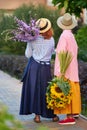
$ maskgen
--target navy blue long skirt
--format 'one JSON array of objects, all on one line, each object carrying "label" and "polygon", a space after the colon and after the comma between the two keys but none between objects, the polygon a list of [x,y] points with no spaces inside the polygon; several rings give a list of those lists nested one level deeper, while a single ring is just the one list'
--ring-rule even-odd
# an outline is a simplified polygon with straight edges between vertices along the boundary
[{"label": "navy blue long skirt", "polygon": [[21,99],[20,110],[20,114],[22,115],[26,115],[34,113],[38,115],[39,115],[43,116],[41,117],[52,118],[56,116],[54,115],[52,110],[48,109],[47,110],[46,99],[46,89],[48,85],[48,83],[51,79],[51,72],[50,67],[51,69],[50,65],[46,65],[46,64],[43,65],[37,62],[31,57],[25,70],[25,72],[22,80],[23,84],[22,91]]}]

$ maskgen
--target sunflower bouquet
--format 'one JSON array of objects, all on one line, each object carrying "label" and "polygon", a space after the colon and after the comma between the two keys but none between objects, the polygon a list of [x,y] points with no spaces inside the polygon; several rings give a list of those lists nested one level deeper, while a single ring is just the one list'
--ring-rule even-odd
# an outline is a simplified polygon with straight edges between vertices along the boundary
[{"label": "sunflower bouquet", "polygon": [[70,52],[66,51],[60,51],[62,52],[58,53],[58,57],[60,62],[60,66],[61,76],[59,77],[54,77],[50,83],[49,81],[49,84],[47,88],[46,95],[47,106],[48,110],[49,108],[54,110],[55,108],[60,109],[64,109],[67,105],[71,103],[72,95],[70,84],[68,80],[68,78],[67,80],[64,76],[67,69],[72,59],[72,54]]}]

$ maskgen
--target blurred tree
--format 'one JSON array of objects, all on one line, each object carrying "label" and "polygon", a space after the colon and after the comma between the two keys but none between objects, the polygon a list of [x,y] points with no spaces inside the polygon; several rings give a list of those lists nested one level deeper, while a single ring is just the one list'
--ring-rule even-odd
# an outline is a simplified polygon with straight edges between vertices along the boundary
[{"label": "blurred tree", "polygon": [[74,14],[74,15],[79,17],[82,11],[82,9],[83,9],[87,8],[87,0],[82,1],[84,0],[52,0],[52,4],[53,2],[54,6],[58,6],[58,9],[62,9],[64,7],[65,8],[65,12],[69,12],[70,14]]}]

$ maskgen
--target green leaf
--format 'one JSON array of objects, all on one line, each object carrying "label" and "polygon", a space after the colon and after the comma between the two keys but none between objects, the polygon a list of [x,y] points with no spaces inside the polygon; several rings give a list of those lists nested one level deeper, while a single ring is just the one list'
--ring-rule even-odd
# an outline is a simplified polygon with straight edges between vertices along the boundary
[{"label": "green leaf", "polygon": [[58,87],[59,87],[64,94],[64,95],[68,95],[70,91],[70,87],[69,82],[64,80],[63,78],[59,78],[57,82]]},{"label": "green leaf", "polygon": [[84,0],[52,0],[52,2],[56,7],[57,5],[59,10],[60,10],[64,7],[66,12],[69,12],[71,14],[75,14],[75,15],[80,17],[80,15],[82,11],[82,9],[86,8],[87,10],[87,0],[82,1]]}]

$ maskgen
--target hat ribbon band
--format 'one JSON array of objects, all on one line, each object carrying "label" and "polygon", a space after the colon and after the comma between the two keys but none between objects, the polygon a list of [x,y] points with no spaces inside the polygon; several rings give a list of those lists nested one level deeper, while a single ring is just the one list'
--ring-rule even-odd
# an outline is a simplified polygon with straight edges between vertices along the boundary
[{"label": "hat ribbon band", "polygon": [[47,28],[48,24],[48,22],[45,23],[47,24],[43,27],[39,29],[42,30],[43,30]]}]

